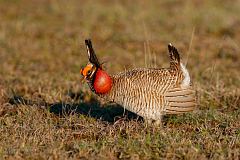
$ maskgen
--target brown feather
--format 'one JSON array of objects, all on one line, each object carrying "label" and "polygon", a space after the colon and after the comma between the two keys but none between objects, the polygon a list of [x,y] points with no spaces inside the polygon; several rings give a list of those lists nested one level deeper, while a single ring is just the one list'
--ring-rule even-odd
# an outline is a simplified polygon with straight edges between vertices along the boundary
[{"label": "brown feather", "polygon": [[[196,98],[195,91],[189,82],[185,84],[183,89],[182,85],[181,85],[184,79],[184,74],[182,71],[179,54],[176,48],[170,44],[168,46],[170,61],[170,68],[140,68],[127,71],[116,74],[111,76],[112,82],[112,87],[108,93],[104,94],[97,94],[101,97],[106,99],[106,100],[115,102],[121,105],[125,108],[145,118],[146,119],[161,120],[161,116],[165,114],[178,114],[192,111],[196,105]],[[91,45],[91,41],[86,43],[89,54],[89,61],[93,61],[97,66],[99,63]]]}]

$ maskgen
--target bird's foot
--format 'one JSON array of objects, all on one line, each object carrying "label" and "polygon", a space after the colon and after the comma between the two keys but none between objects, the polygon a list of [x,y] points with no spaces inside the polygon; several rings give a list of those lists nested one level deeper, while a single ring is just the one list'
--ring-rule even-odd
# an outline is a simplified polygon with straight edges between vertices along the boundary
[{"label": "bird's foot", "polygon": [[161,119],[155,120],[149,119],[147,119],[145,120],[146,126],[150,126],[159,127],[161,128],[162,124]]}]

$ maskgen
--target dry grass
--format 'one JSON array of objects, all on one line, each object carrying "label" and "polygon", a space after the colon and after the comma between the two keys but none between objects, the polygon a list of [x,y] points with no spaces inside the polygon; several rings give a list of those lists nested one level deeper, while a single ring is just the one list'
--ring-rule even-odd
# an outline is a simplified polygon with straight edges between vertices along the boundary
[{"label": "dry grass", "polygon": [[[240,53],[240,23],[239,19],[240,11],[240,1],[197,1],[172,0],[154,1],[89,1],[37,0],[27,1],[14,0],[10,1],[0,0],[0,130],[0,159],[77,159],[81,158],[94,159],[156,159],[160,158],[187,159],[240,159],[240,153]],[[92,38],[97,52],[102,61],[107,61],[105,67],[111,73],[138,66],[153,65],[164,67],[168,66],[167,43],[171,42],[178,47],[184,60],[188,59],[187,64],[198,90],[199,106],[195,112],[179,116],[168,116],[164,118],[164,125],[161,129],[145,125],[141,118],[128,112],[124,112],[122,108],[113,104],[100,103],[89,90],[87,85],[80,83],[79,68],[87,62],[84,39]]]}]

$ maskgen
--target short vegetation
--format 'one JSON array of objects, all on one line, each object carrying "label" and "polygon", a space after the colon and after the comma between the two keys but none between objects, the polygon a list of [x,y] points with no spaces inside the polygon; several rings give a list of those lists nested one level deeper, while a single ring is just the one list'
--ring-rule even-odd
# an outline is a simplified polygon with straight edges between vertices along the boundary
[{"label": "short vegetation", "polygon": [[[240,19],[240,1],[208,0],[201,1],[197,0],[190,1],[178,0],[146,1],[116,1],[106,0],[102,1],[54,0],[49,1],[5,0],[0,0],[0,159],[125,159],[240,159],[240,153]],[[168,67],[169,63],[166,45],[170,42],[179,49],[183,60],[190,72],[198,95],[198,107],[194,112],[176,116],[164,116],[162,127],[155,127],[144,123],[143,119],[115,104],[105,102],[97,98],[89,89],[86,83],[81,82],[80,68],[87,63],[87,56],[84,42],[85,38],[91,38],[93,42],[97,53],[105,69],[112,73],[116,73],[128,69],[138,67]]]}]

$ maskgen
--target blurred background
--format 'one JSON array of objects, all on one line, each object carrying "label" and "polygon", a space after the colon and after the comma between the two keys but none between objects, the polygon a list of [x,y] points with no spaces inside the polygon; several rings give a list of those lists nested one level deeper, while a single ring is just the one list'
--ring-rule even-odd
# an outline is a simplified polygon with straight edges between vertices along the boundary
[{"label": "blurred background", "polygon": [[194,81],[203,87],[208,83],[222,82],[230,87],[234,87],[234,84],[239,86],[239,43],[240,39],[239,32],[240,24],[239,15],[240,1],[223,1],[219,0],[211,1],[201,1],[197,0],[191,1],[174,0],[166,1],[111,1],[105,0],[96,2],[94,1],[77,1],[46,0],[40,1],[36,0],[28,1],[13,0],[9,1],[2,0],[0,3],[0,17],[1,21],[0,26],[0,54],[1,67],[0,71],[2,80],[11,84],[12,89],[21,90],[22,85],[29,90],[23,92],[30,93],[38,92],[39,88],[43,94],[52,92],[60,88],[64,90],[70,87],[80,87],[79,76],[79,68],[87,63],[87,57],[84,42],[85,38],[92,38],[95,49],[100,59],[105,62],[106,69],[111,73],[116,73],[122,70],[137,67],[151,66],[168,67],[167,43],[171,42],[178,48],[181,53],[183,60],[187,64]]},{"label": "blurred background", "polygon": [[[169,63],[167,48],[168,42],[174,44],[180,52],[183,62],[186,63],[198,93],[199,106],[196,117],[207,111],[213,111],[212,116],[225,114],[225,119],[219,119],[220,124],[228,118],[232,120],[229,126],[239,128],[240,80],[240,1],[210,0],[152,0],[146,1],[142,0],[134,1],[103,0],[99,1],[73,0],[66,1],[62,0],[0,0],[0,72],[1,106],[13,108],[8,102],[9,97],[16,95],[35,101],[45,101],[49,103],[63,102],[76,103],[68,96],[70,92],[82,92],[89,97],[93,96],[85,83],[81,83],[79,69],[87,63],[87,56],[84,44],[84,39],[91,38],[96,52],[100,60],[105,63],[104,68],[112,74],[128,69],[139,67],[168,67]],[[19,112],[12,116],[8,117],[12,120],[19,116]],[[205,125],[204,120],[209,118],[203,116],[200,124]],[[87,98],[81,101],[85,102],[91,101]],[[239,142],[235,149],[239,150]],[[7,142],[8,135],[3,139]],[[226,146],[230,149],[235,146]],[[3,149],[2,153],[6,153]]]}]

